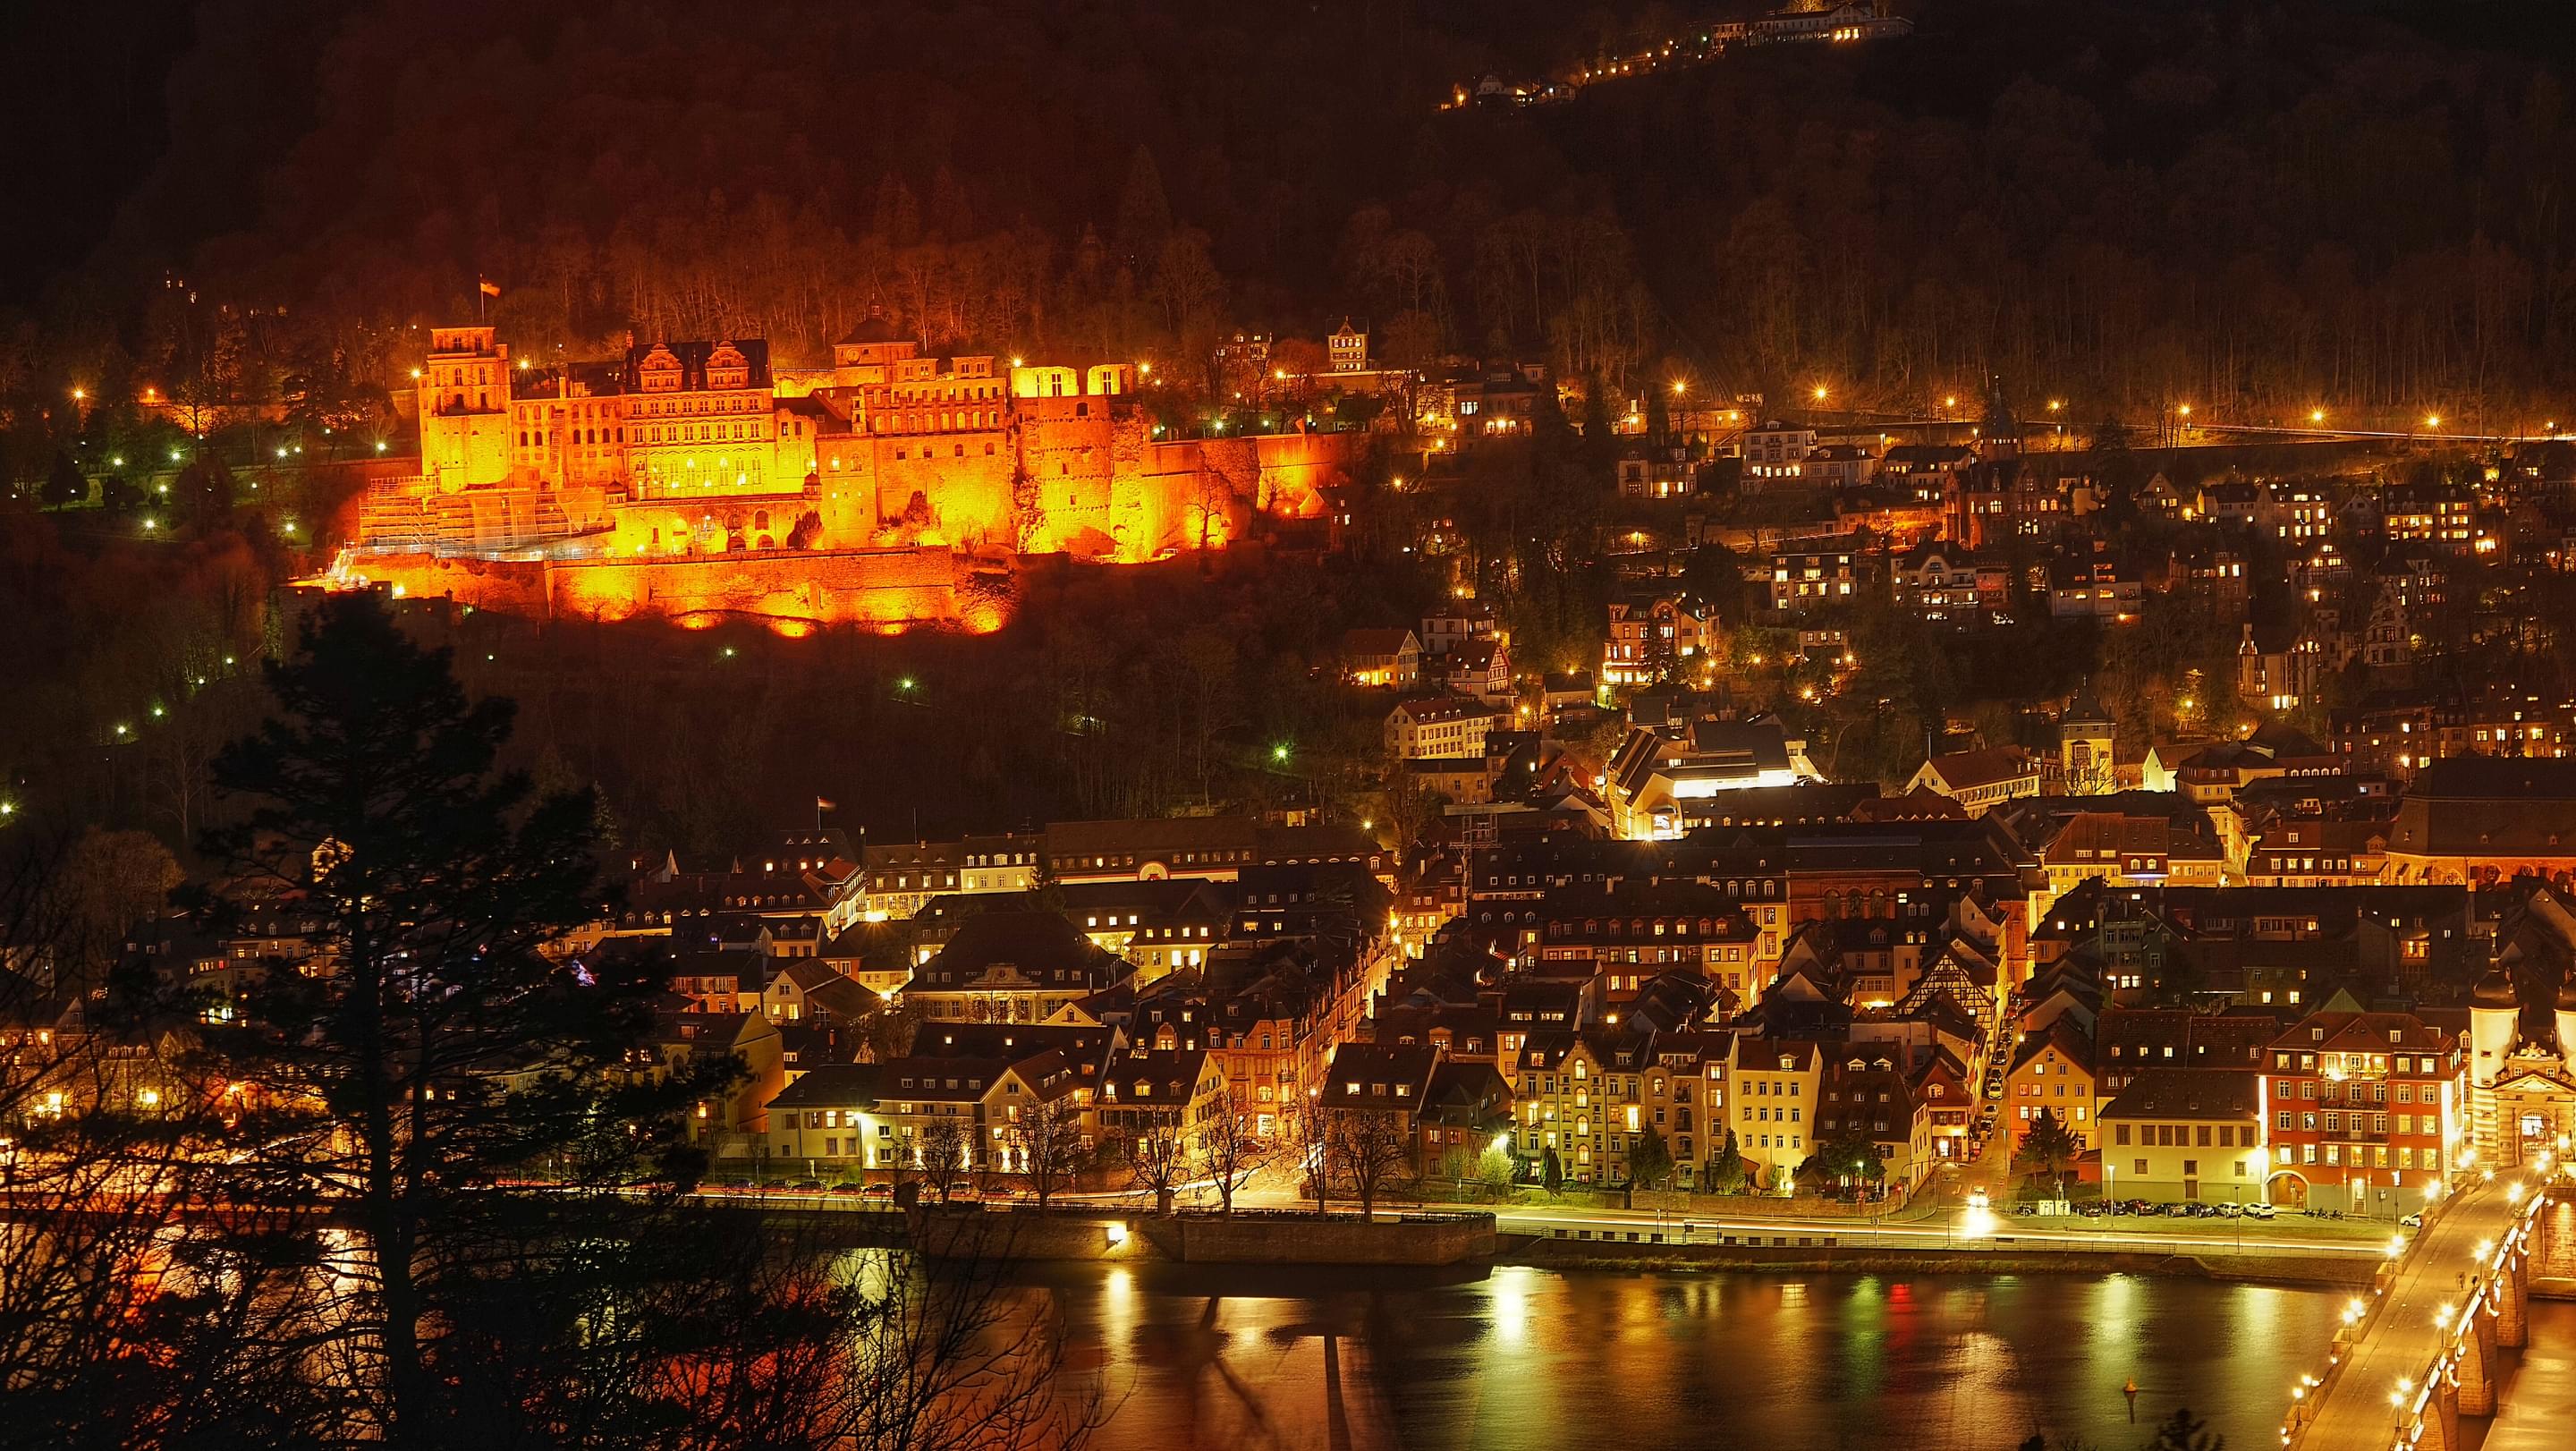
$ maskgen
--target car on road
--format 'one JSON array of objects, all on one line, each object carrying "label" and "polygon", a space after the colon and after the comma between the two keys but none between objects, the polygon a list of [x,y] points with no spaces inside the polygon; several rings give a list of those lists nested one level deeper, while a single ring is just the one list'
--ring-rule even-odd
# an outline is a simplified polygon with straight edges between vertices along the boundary
[{"label": "car on road", "polygon": [[2400,1221],[2403,1226],[2410,1228],[2422,1228],[2424,1221],[2424,1217],[2421,1211],[2404,1216]]}]

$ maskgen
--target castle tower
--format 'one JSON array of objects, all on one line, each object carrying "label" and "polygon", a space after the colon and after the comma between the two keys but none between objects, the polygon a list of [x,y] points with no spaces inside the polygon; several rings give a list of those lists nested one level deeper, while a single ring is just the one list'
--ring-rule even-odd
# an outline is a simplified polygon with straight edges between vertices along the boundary
[{"label": "castle tower", "polygon": [[415,376],[423,475],[442,493],[499,483],[508,476],[511,464],[510,410],[512,401],[508,346],[498,343],[492,326],[433,327],[430,351]]},{"label": "castle tower", "polygon": [[2059,764],[2069,795],[2106,795],[2118,789],[2114,748],[2114,725],[2109,715],[2090,694],[2089,686],[2079,689],[2058,721]]},{"label": "castle tower", "polygon": [[2480,979],[2473,989],[2470,1012],[2471,1028],[2470,1084],[2467,1095],[2469,1113],[2468,1134],[2482,1160],[2490,1164],[2510,1161],[2504,1154],[2504,1128],[2499,1119],[2493,1087],[2519,1039],[2519,1000],[2508,973],[2499,965]]},{"label": "castle tower", "polygon": [[2519,1036],[2520,1005],[2516,989],[2504,968],[2492,968],[2475,985],[2471,1001],[2472,1079],[2479,1088],[2491,1085],[2502,1062],[2509,1056]]}]

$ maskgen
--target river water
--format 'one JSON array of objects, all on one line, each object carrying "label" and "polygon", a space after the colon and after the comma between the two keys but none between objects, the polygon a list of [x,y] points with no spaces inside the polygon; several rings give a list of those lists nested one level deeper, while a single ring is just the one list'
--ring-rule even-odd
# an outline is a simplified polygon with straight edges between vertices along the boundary
[{"label": "river water", "polygon": [[1825,1274],[1561,1273],[1510,1266],[1461,1282],[1342,1271],[1063,1266],[1031,1271],[1030,1286],[1050,1296],[1072,1335],[1073,1369],[1096,1373],[1111,1410],[1098,1444],[1108,1451],[1217,1447],[1314,1451],[1724,1447],[2011,1451],[2036,1429],[2107,1451],[2132,1451],[2176,1405],[2187,1404],[2240,1451],[2273,1445],[2290,1387],[2302,1371],[2319,1370],[2343,1293],[2139,1276],[1896,1276]]}]

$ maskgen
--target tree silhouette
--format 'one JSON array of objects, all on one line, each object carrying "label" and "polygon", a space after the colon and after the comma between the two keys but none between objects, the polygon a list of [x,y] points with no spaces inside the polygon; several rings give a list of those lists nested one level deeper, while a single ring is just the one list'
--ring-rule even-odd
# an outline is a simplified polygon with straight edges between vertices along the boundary
[{"label": "tree silhouette", "polygon": [[1626,1187],[1631,1196],[1636,1187],[1662,1188],[1673,1172],[1674,1162],[1667,1142],[1659,1130],[1650,1125],[1641,1129],[1628,1153],[1628,1178]]},{"label": "tree silhouette", "polygon": [[67,452],[57,451],[41,490],[41,501],[49,506],[62,507],[86,502],[89,490],[88,480]]},{"label": "tree silhouette", "polygon": [[596,877],[596,804],[587,791],[537,798],[524,775],[494,771],[514,714],[508,700],[468,701],[442,652],[416,646],[372,594],[326,597],[304,621],[293,657],[264,668],[280,713],[215,759],[218,788],[249,804],[246,817],[205,843],[241,889],[289,894],[314,924],[304,945],[327,970],[269,970],[245,989],[239,1022],[205,1037],[212,1068],[247,1091],[246,1140],[266,1147],[237,1161],[230,1196],[250,1206],[345,1213],[358,1241],[352,1268],[364,1288],[341,1308],[373,1346],[374,1418],[405,1443],[432,1444],[459,1414],[460,1376],[441,1357],[454,1303],[477,1289],[475,1246],[525,1210],[508,1180],[549,1172],[570,1186],[616,1192],[692,1182],[702,1158],[679,1134],[682,1106],[720,1090],[733,1065],[655,1079],[627,1071],[645,1040],[663,966],[640,955],[585,960],[568,952],[567,932],[599,915],[605,898]]},{"label": "tree silhouette", "polygon": [[2082,1147],[2051,1109],[2041,1109],[2021,1138],[2015,1157],[2015,1165],[2031,1175],[2051,1178],[2056,1197],[2063,1197],[2065,1175],[2082,1155]]}]

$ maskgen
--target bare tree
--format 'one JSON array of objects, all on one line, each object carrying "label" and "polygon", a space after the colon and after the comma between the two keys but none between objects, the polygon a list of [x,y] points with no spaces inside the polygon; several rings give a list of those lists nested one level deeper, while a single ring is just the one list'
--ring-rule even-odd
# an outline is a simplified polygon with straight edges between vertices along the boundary
[{"label": "bare tree", "polygon": [[1209,1118],[1201,1140],[1201,1154],[1209,1173],[1214,1178],[1223,1212],[1231,1214],[1234,1195],[1243,1182],[1270,1162],[1278,1150],[1273,1142],[1258,1135],[1253,1117],[1229,1105]]},{"label": "bare tree", "polygon": [[1337,1174],[1360,1202],[1364,1217],[1372,1215],[1380,1192],[1411,1177],[1412,1147],[1404,1115],[1387,1109],[1325,1109],[1325,1167],[1329,1173]]},{"label": "bare tree", "polygon": [[1330,1188],[1329,1158],[1331,1120],[1329,1112],[1311,1098],[1286,1117],[1284,1122],[1291,1136],[1287,1148],[1296,1158],[1297,1170],[1315,1200],[1318,1217],[1327,1213]]},{"label": "bare tree", "polygon": [[1041,1210],[1047,1208],[1053,1196],[1069,1186],[1081,1168],[1088,1149],[1082,1132],[1081,1109],[1070,1093],[1019,1107],[1018,1117],[1005,1128],[1005,1143],[1014,1156],[1011,1168],[1024,1175]]},{"label": "bare tree", "polygon": [[973,1133],[963,1118],[950,1118],[933,1123],[923,1134],[920,1143],[919,1179],[924,1187],[937,1195],[942,1206],[950,1202],[956,1189],[965,1182],[970,1169],[969,1159],[973,1146]]},{"label": "bare tree", "polygon": [[1156,1215],[1170,1215],[1176,1190],[1187,1181],[1193,1169],[1191,1145],[1183,1131],[1177,1109],[1139,1110],[1139,1121],[1121,1135],[1121,1152],[1135,1190],[1152,1193]]}]

